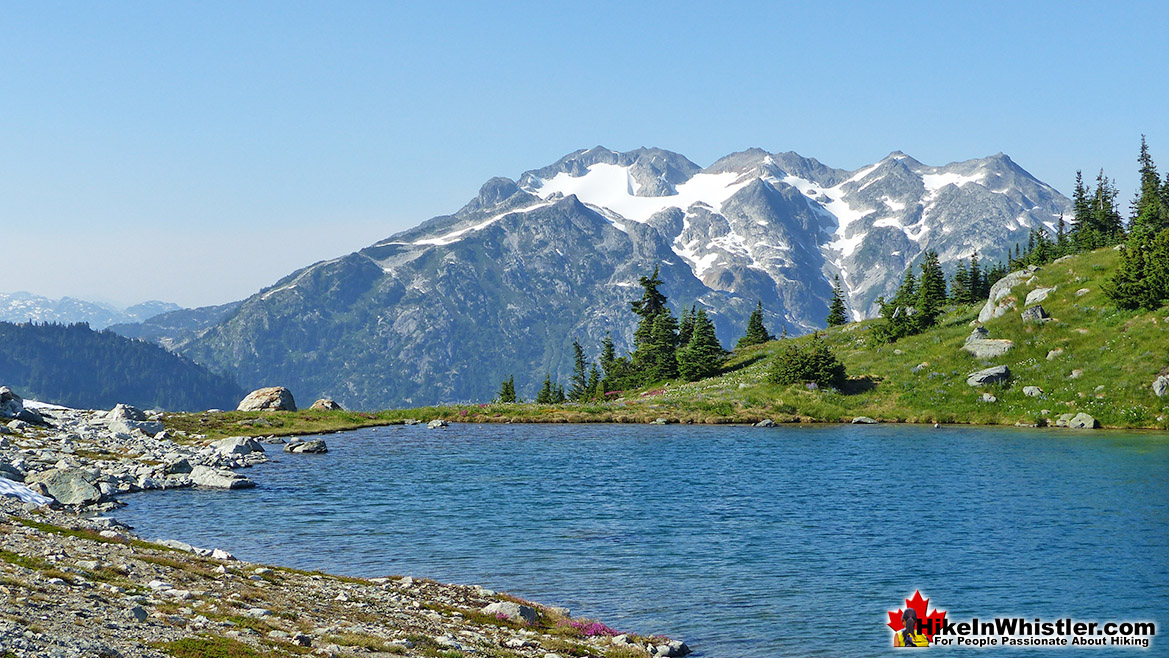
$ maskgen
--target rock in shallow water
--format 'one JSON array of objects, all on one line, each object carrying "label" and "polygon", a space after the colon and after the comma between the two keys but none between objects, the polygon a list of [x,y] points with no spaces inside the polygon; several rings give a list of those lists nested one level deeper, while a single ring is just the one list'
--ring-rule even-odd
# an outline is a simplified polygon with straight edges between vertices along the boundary
[{"label": "rock in shallow water", "polygon": [[327,453],[328,449],[325,441],[318,439],[315,439],[306,441],[294,440],[285,445],[284,452],[298,454],[320,454]]},{"label": "rock in shallow water", "polygon": [[205,466],[195,466],[190,475],[191,481],[196,485],[213,488],[232,489],[252,488],[256,484],[248,478],[232,471],[215,469]]}]

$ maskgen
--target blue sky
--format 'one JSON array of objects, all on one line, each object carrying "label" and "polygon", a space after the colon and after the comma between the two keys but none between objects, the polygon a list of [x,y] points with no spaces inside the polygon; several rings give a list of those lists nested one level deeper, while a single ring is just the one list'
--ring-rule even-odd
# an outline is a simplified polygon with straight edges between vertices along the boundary
[{"label": "blue sky", "polygon": [[854,169],[900,149],[931,165],[1005,152],[1033,174],[1068,194],[1076,168],[1105,171],[1119,181],[1126,210],[1135,185],[1136,153],[1143,132],[1163,173],[1169,168],[1169,88],[1164,46],[1169,27],[1169,3],[980,2],[976,3],[398,3],[384,2],[16,3],[0,3],[0,231],[4,236],[2,290],[76,296],[128,304],[152,297],[197,306],[240,299],[302,265],[349,252],[465,203],[486,179],[542,166],[577,148],[659,146],[680,152],[701,165],[746,147],[796,151],[833,166]]}]

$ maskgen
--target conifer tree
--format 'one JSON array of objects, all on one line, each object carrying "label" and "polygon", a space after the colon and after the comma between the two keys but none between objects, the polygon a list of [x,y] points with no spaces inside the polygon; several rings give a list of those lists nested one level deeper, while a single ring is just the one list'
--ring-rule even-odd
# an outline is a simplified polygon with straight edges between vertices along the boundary
[{"label": "conifer tree", "polygon": [[1123,224],[1116,203],[1118,192],[1110,179],[1101,170],[1097,178],[1097,185],[1091,201],[1090,222],[1098,242],[1093,247],[1105,246],[1119,242],[1123,237]]},{"label": "conifer tree", "polygon": [[847,310],[838,274],[834,278],[834,283],[829,313],[826,319],[827,326],[839,326],[848,322],[847,315]]},{"label": "conifer tree", "polygon": [[687,380],[693,381],[714,375],[725,358],[726,353],[717,339],[714,327],[704,310],[699,309],[694,317],[694,328],[689,342],[677,351],[678,373]]},{"label": "conifer tree", "polygon": [[654,322],[657,316],[665,310],[667,299],[658,289],[663,283],[659,276],[659,268],[656,265],[650,277],[641,276],[639,282],[643,289],[642,299],[630,302],[633,312],[641,318],[634,335],[634,343],[635,351],[645,344],[649,342],[652,336]]},{"label": "conifer tree", "polygon": [[774,339],[765,326],[763,320],[763,311],[760,299],[758,300],[756,309],[752,313],[748,320],[745,334],[739,340],[736,345],[736,349],[765,343]]},{"label": "conifer tree", "polygon": [[588,395],[587,365],[583,350],[578,341],[575,338],[572,345],[574,357],[574,366],[569,394],[569,398],[573,401],[581,401]]},{"label": "conifer tree", "polygon": [[647,349],[644,353],[644,360],[645,372],[648,376],[648,381],[661,381],[678,377],[676,350],[678,345],[677,322],[668,310],[658,314],[654,322],[650,342]]},{"label": "conifer tree", "polygon": [[514,375],[511,375],[502,382],[497,398],[500,403],[513,403],[517,402],[517,398],[514,383]]},{"label": "conifer tree", "polygon": [[600,363],[604,378],[608,379],[614,376],[613,366],[617,359],[613,342],[610,334],[607,331],[604,340],[603,338],[602,351],[600,358]]},{"label": "conifer tree", "polygon": [[1142,135],[1139,159],[1140,187],[1132,203],[1133,216],[1130,225],[1133,232],[1146,231],[1156,234],[1169,226],[1169,211],[1165,208],[1161,188],[1161,182],[1147,147],[1145,136]]},{"label": "conifer tree", "polygon": [[950,288],[951,300],[957,304],[966,304],[971,303],[973,294],[972,284],[970,274],[965,260],[959,259],[956,264],[951,286]]},{"label": "conifer tree", "polygon": [[917,301],[915,308],[914,322],[918,331],[923,330],[934,325],[941,311],[941,307],[946,298],[946,284],[945,277],[939,262],[938,254],[933,251],[927,251],[923,256],[923,261],[920,266],[922,272]]},{"label": "conifer tree", "polygon": [[587,391],[586,399],[603,400],[605,392],[604,390],[601,372],[595,362],[590,368],[586,387]]},{"label": "conifer tree", "polygon": [[541,389],[537,394],[535,401],[538,404],[553,404],[555,397],[556,386],[552,381],[550,373],[547,373]]},{"label": "conifer tree", "polygon": [[678,335],[678,343],[680,346],[688,343],[690,339],[694,326],[694,322],[696,306],[692,305],[690,309],[684,310],[683,315],[679,324]]}]

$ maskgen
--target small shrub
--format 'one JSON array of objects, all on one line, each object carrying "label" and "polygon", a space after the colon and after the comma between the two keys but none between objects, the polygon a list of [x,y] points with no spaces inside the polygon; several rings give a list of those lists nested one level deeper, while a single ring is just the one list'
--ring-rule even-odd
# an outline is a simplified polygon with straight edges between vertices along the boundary
[{"label": "small shrub", "polygon": [[844,366],[828,346],[821,334],[816,333],[804,348],[792,341],[782,353],[775,358],[768,376],[769,381],[776,384],[787,385],[809,382],[822,386],[841,387],[846,380],[846,371]]}]

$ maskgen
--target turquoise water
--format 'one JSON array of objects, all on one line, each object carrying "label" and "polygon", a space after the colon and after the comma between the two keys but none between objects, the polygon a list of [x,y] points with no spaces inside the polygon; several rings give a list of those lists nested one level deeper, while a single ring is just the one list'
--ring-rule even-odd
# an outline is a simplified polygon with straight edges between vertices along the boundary
[{"label": "turquoise water", "polygon": [[[919,590],[953,618],[1012,616],[1169,622],[1169,442],[1164,435],[908,426],[727,427],[598,425],[455,425],[444,431],[392,426],[327,436],[327,455],[287,455],[268,448],[276,462],[250,469],[258,489],[226,492],[186,490],[134,495],[117,515],[145,536],[227,548],[241,558],[360,576],[412,575],[486,586],[595,617],[619,629],[684,638],[700,656],[739,658],[809,655],[871,655],[892,645],[886,615]],[[1169,638],[1163,637],[1149,651],[1105,649],[1047,650],[1042,655],[1169,655]]]}]

